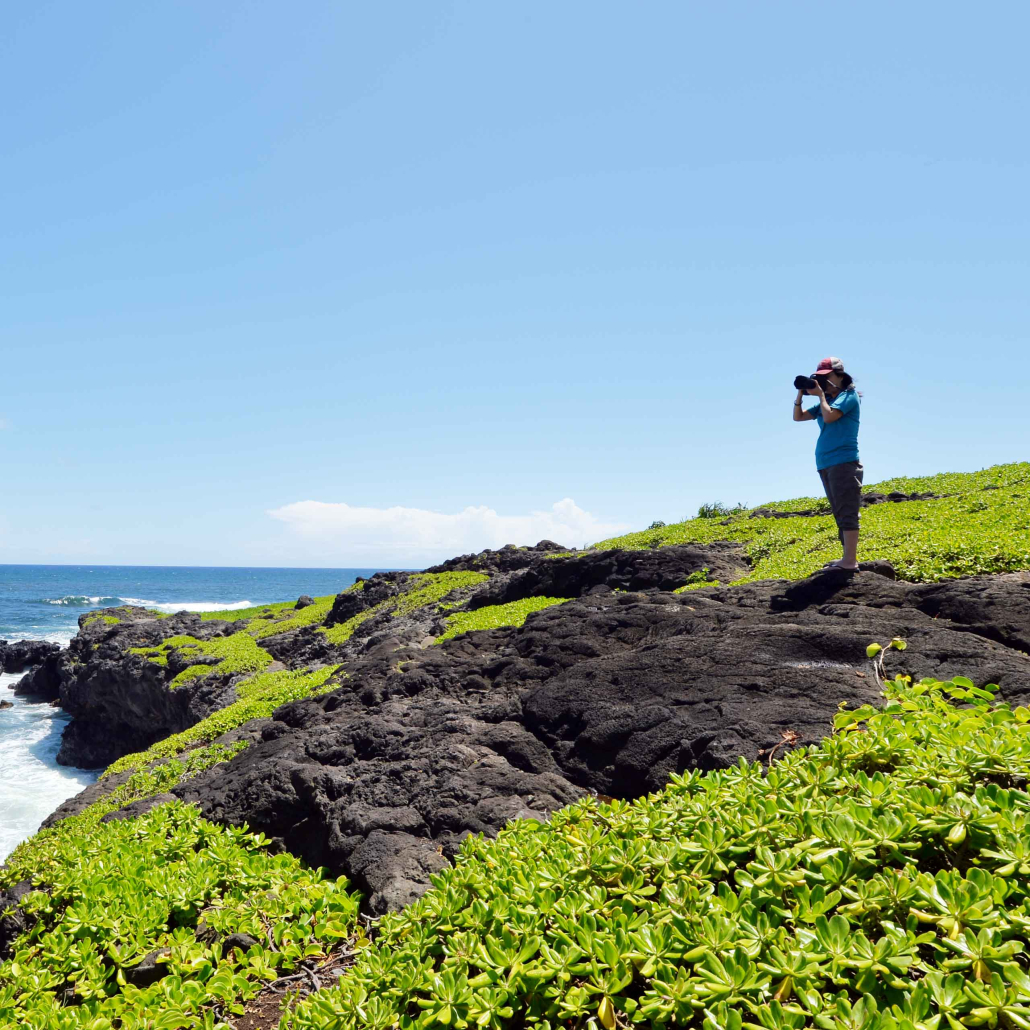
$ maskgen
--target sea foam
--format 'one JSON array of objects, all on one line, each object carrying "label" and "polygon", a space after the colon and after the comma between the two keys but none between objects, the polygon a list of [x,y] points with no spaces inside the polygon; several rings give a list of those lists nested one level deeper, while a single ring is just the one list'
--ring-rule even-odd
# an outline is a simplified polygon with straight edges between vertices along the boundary
[{"label": "sea foam", "polygon": [[184,611],[191,612],[225,611],[240,610],[255,606],[251,600],[243,600],[225,603],[205,601],[169,602],[161,602],[131,598],[125,598],[119,603],[135,606],[155,609],[163,611],[174,612]]},{"label": "sea foam", "polygon": [[0,700],[10,700],[14,706],[0,711],[0,861],[4,860],[18,843],[36,830],[44,818],[62,803],[96,779],[97,772],[57,766],[55,761],[63,730],[70,717],[47,703],[14,696],[8,689],[20,679],[20,675],[0,674]]},{"label": "sea foam", "polygon": [[102,608],[125,606],[142,607],[171,612],[186,611],[190,612],[229,611],[253,607],[255,603],[250,600],[243,600],[231,602],[197,601],[187,601],[183,602],[169,601],[165,602],[128,597],[70,595],[57,599],[43,598],[40,603],[69,607]]}]

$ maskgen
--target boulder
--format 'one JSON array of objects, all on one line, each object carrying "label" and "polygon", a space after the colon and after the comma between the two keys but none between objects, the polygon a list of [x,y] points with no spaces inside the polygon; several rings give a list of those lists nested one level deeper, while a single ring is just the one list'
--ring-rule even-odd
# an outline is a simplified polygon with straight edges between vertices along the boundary
[{"label": "boulder", "polygon": [[0,671],[11,673],[21,672],[31,667],[40,665],[48,656],[58,653],[61,649],[59,644],[53,642],[37,640],[25,640],[9,643],[5,640],[0,640]]}]

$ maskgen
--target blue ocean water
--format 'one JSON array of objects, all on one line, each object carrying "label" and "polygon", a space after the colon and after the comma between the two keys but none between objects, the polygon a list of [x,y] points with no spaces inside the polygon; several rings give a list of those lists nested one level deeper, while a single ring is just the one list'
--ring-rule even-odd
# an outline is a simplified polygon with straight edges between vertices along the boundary
[{"label": "blue ocean water", "polygon": [[[296,598],[302,594],[317,596],[339,592],[361,576],[370,577],[376,569],[311,569],[0,565],[0,640],[47,639],[66,645],[77,631],[77,617],[94,608],[133,604],[168,611],[228,610]],[[1,674],[0,700],[10,700],[14,707],[0,710],[0,862],[20,841],[31,835],[50,812],[95,779],[96,772],[59,767],[54,761],[68,716],[50,705],[16,697],[10,691],[21,674]]]}]

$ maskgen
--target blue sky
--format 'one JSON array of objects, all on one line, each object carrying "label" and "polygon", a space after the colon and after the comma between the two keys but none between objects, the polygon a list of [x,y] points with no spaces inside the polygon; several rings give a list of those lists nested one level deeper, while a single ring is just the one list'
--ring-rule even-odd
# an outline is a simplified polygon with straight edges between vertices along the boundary
[{"label": "blue sky", "polygon": [[3,313],[0,562],[405,566],[556,527],[578,546],[614,527],[675,520],[711,500],[756,502],[817,492],[813,426],[790,423],[791,379],[827,354],[842,355],[864,392],[861,446],[868,480],[1024,460],[1030,415],[1014,385],[1027,375],[1030,328],[1026,5],[941,3],[479,3],[39,3],[8,10],[2,50],[0,309]]}]

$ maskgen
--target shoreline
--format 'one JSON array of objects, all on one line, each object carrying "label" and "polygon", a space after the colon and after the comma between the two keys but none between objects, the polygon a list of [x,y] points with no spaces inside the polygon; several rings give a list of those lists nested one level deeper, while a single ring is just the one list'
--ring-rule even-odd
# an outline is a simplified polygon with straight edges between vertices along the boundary
[{"label": "shoreline", "polygon": [[23,841],[30,838],[53,811],[98,778],[100,770],[86,770],[57,765],[56,757],[64,730],[71,717],[46,701],[17,696],[11,688],[22,678],[22,673],[1,673],[0,678],[0,700],[11,703],[0,712],[0,864]]}]

